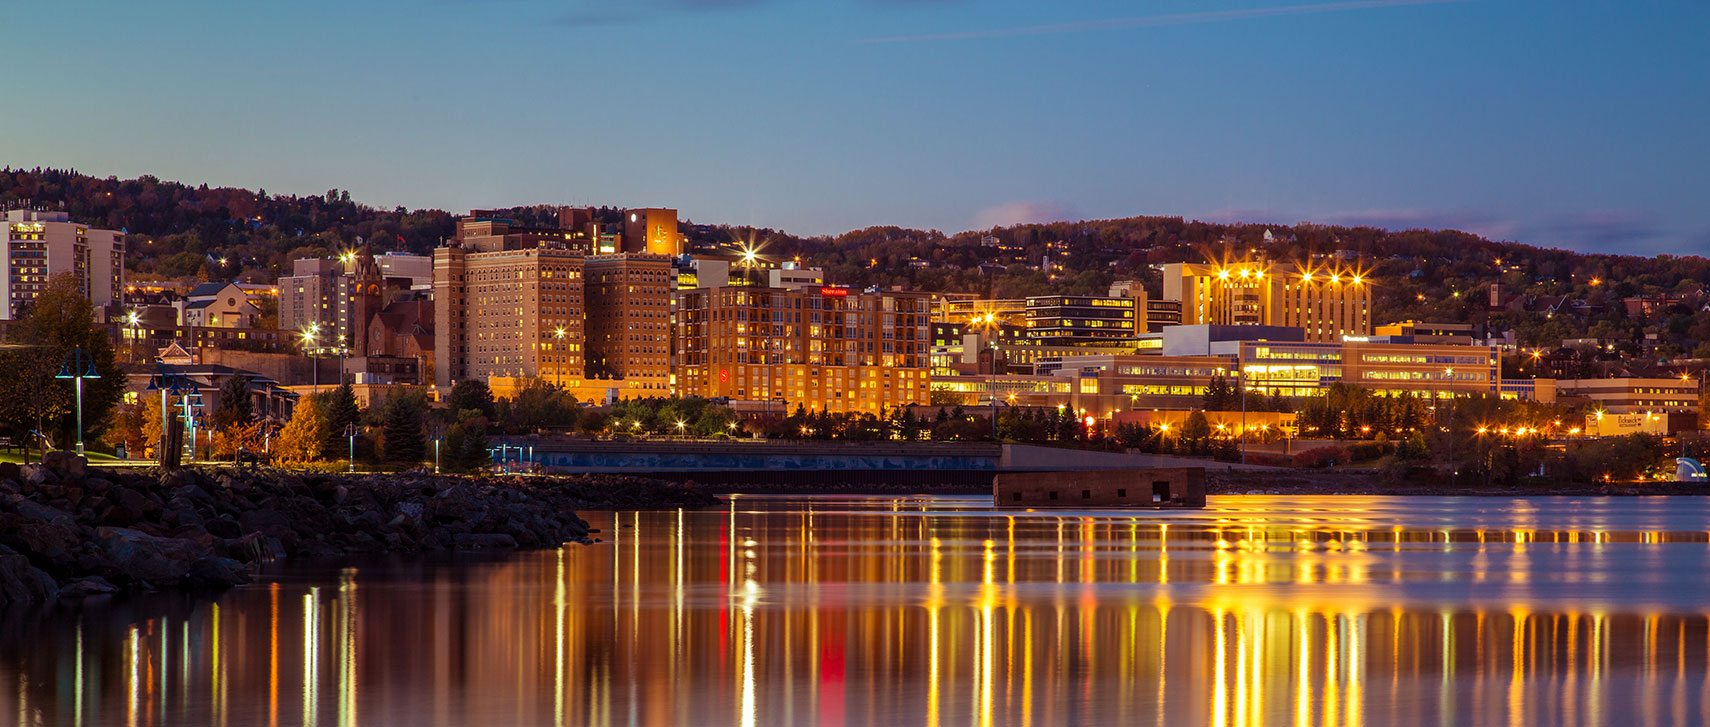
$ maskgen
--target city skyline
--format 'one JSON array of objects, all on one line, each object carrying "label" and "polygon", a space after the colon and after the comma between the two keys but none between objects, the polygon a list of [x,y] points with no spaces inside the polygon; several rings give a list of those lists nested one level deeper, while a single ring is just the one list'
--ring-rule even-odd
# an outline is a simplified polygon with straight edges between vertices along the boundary
[{"label": "city skyline", "polygon": [[[1496,239],[1586,251],[1701,254],[1710,249],[1710,228],[1694,198],[1710,168],[1710,145],[1690,128],[1710,102],[1689,90],[1706,60],[1692,33],[1707,10],[1675,2],[1633,8],[1598,2],[1164,2],[1141,8],[1098,2],[1059,3],[1049,10],[1002,2],[667,2],[613,6],[516,1],[250,8],[185,3],[150,9],[95,2],[17,8],[23,26],[77,28],[81,53],[0,82],[10,96],[38,99],[39,113],[0,116],[0,157],[13,166],[54,166],[309,195],[336,186],[373,205],[455,210],[531,203],[677,206],[689,219],[827,235],[884,223],[951,232],[1016,222],[1170,214],[1203,220],[1457,228]],[[46,52],[54,34],[23,34],[19,52]]]}]

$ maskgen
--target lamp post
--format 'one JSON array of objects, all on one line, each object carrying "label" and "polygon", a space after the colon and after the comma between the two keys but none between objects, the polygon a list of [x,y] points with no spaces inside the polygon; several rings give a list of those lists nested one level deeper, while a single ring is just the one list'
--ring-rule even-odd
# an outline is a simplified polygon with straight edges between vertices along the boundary
[{"label": "lamp post", "polygon": [[137,311],[133,310],[126,314],[124,321],[125,326],[130,329],[130,354],[129,359],[134,362],[136,359],[136,341],[140,334],[140,316]]},{"label": "lamp post", "polygon": [[97,379],[101,378],[94,366],[93,358],[79,347],[69,352],[60,372],[56,376],[56,378],[73,380],[75,389],[77,438],[76,452],[80,456],[84,455],[84,447],[82,413],[82,384],[84,379],[93,378]]},{"label": "lamp post", "polygon": [[315,345],[319,327],[319,322],[311,322],[308,327],[302,334],[303,339],[307,346],[312,366],[312,379],[315,393],[319,394],[318,383],[318,361],[315,356],[316,349]]},{"label": "lamp post", "polygon": [[554,347],[554,362],[555,375],[558,386],[562,389],[562,375],[563,371],[562,362],[562,351],[563,341],[566,335],[566,331],[562,326],[555,330],[554,336],[555,340]]},{"label": "lamp post", "polygon": [[354,472],[354,441],[357,431],[355,423],[346,424],[345,433],[347,437],[349,445],[348,456],[348,472]]},{"label": "lamp post", "polygon": [[430,435],[433,439],[434,443],[434,474],[440,474],[440,446],[444,433],[444,425],[436,422],[430,426]]}]

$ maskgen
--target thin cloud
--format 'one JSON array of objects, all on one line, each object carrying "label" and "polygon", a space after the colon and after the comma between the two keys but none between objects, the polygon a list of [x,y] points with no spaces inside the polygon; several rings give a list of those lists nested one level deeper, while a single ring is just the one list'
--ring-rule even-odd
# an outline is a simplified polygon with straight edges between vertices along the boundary
[{"label": "thin cloud", "polygon": [[1028,223],[1042,223],[1069,220],[1075,215],[1068,206],[1050,201],[1014,201],[980,210],[973,219],[974,229],[982,230]]},{"label": "thin cloud", "polygon": [[1266,8],[1238,9],[1205,12],[1120,18],[953,33],[895,36],[861,39],[860,43],[891,43],[992,38],[1071,33],[1177,25],[1211,23],[1240,20],[1342,12],[1368,9],[1470,2],[1474,0],[1355,0],[1353,1]]}]

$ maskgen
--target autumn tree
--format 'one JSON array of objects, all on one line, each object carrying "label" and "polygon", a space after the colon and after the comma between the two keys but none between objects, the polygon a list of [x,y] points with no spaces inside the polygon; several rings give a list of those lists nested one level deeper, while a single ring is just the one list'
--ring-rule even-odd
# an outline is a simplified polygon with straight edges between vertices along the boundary
[{"label": "autumn tree", "polygon": [[299,401],[286,425],[282,429],[278,438],[278,459],[288,463],[305,463],[314,461],[322,450],[326,424],[319,410],[320,403],[315,398],[311,397]]}]

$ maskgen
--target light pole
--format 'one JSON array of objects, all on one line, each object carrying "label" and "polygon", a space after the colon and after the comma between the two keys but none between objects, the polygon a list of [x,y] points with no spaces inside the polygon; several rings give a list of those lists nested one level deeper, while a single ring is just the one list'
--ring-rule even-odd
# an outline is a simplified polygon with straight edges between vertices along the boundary
[{"label": "light pole", "polygon": [[1247,388],[1244,381],[1244,368],[1238,360],[1236,364],[1237,384],[1241,393],[1242,413],[1240,447],[1240,463],[1246,464],[1247,405]]},{"label": "light pole", "polygon": [[303,339],[307,346],[309,355],[311,359],[312,377],[314,389],[314,393],[318,394],[318,362],[315,356],[316,349],[315,347],[319,326],[319,322],[311,322],[308,327],[302,334]]},{"label": "light pole", "polygon": [[82,413],[82,384],[84,379],[93,378],[97,379],[101,378],[94,366],[93,358],[78,347],[69,352],[60,372],[56,376],[56,378],[74,380],[76,403],[77,444],[76,451],[79,456],[84,456],[84,447]]},{"label": "light pole", "polygon": [[437,422],[430,426],[430,434],[434,441],[434,474],[440,474],[440,446],[444,431],[444,425]]},{"label": "light pole", "polygon": [[136,362],[136,341],[140,334],[140,316],[137,311],[133,310],[126,314],[124,321],[125,326],[130,329],[130,361]]},{"label": "light pole", "polygon": [[349,444],[348,467],[348,472],[354,472],[354,441],[357,431],[356,425],[353,423],[347,425],[344,432],[348,439]]},{"label": "light pole", "polygon": [[563,341],[566,335],[566,331],[563,327],[559,327],[555,331],[554,335],[555,339],[554,348],[554,362],[555,375],[559,388],[562,388],[562,374],[563,370],[562,361],[562,351]]}]

